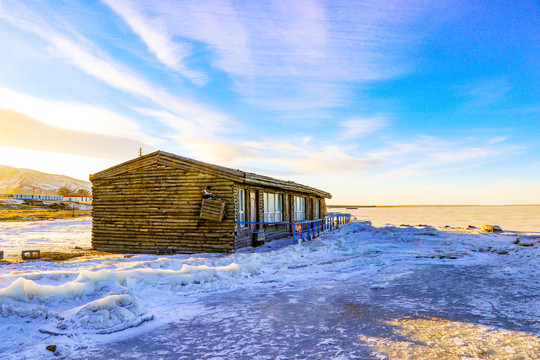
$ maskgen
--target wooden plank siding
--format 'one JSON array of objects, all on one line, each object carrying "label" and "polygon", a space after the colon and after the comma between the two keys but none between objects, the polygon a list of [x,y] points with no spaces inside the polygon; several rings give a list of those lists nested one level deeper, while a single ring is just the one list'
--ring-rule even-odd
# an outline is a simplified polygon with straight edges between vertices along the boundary
[{"label": "wooden plank siding", "polygon": [[[93,221],[92,244],[94,248],[105,251],[146,253],[173,252],[192,253],[234,251],[234,238],[235,212],[233,188],[235,184],[230,180],[192,170],[183,170],[161,165],[154,165],[106,178],[95,179],[93,183]],[[220,223],[199,218],[201,207],[201,191],[207,186],[211,186],[215,198],[226,202],[224,218]]]},{"label": "wooden plank siding", "polygon": [[[294,222],[294,196],[306,197],[306,220],[313,220],[315,200],[320,200],[320,216],[324,217],[324,198],[332,198],[329,193],[300,184],[205,163],[163,152],[158,151],[115,166],[90,176],[93,187],[93,215],[92,246],[99,250],[124,253],[174,253],[229,252],[264,240],[264,236],[254,235],[240,230],[269,231],[267,239],[278,238],[271,232],[280,231],[287,232],[291,230],[285,225],[248,225],[241,230],[236,223],[239,219],[238,191],[242,188],[245,192],[245,221],[264,222],[264,192],[283,195],[282,222]],[[222,221],[216,221],[219,217],[207,216],[215,220],[201,218],[202,193],[206,187],[211,187],[213,199],[225,202]],[[251,194],[255,195],[256,202],[255,207],[256,214],[252,214]]]}]

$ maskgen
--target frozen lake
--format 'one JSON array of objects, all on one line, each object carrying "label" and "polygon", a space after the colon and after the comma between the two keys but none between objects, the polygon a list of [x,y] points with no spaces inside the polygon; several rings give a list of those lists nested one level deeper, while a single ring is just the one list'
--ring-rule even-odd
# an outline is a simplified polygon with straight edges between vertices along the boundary
[{"label": "frozen lake", "polygon": [[488,224],[493,225],[499,225],[505,231],[540,234],[540,205],[530,205],[526,206],[415,206],[393,207],[359,207],[355,209],[345,208],[329,208],[329,211],[351,213],[359,219],[369,220],[376,226],[381,226],[387,224],[397,225],[406,224],[411,225],[426,224],[437,227],[451,226],[456,227],[479,226]]},{"label": "frozen lake", "polygon": [[[458,359],[471,358],[476,355],[478,359],[537,359],[540,354],[540,338],[529,334],[539,334],[537,311],[525,310],[538,295],[539,290],[532,278],[518,279],[495,272],[493,266],[473,266],[464,268],[450,264],[430,265],[425,264],[414,268],[402,267],[402,273],[387,276],[389,281],[382,286],[375,285],[377,277],[370,281],[360,275],[344,278],[324,277],[310,284],[294,281],[286,286],[271,285],[208,295],[199,300],[206,307],[199,315],[171,323],[145,334],[124,341],[76,352],[65,358],[110,359],[355,359],[367,360],[394,359]],[[519,296],[507,290],[521,288]]]}]

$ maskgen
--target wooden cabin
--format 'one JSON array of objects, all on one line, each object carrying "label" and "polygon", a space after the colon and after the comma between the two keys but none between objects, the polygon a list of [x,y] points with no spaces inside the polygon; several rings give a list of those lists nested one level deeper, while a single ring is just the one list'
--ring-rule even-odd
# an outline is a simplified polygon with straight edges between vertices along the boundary
[{"label": "wooden cabin", "polygon": [[243,247],[260,244],[274,237],[283,236],[292,225],[245,224],[245,222],[288,223],[325,217],[325,198],[331,198],[330,193],[292,182],[210,164],[160,151],[156,152],[133,159],[90,176],[93,196],[93,214],[92,247],[98,250],[125,253],[175,253],[232,252]]}]

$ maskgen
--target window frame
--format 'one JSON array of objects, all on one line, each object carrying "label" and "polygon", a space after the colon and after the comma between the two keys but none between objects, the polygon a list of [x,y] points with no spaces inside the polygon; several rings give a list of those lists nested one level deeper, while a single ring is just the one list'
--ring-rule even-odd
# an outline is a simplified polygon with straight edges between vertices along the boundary
[{"label": "window frame", "polygon": [[[241,222],[245,222],[247,221],[246,214],[246,190],[244,189],[238,189],[238,221]],[[249,226],[246,224],[239,224],[239,227],[243,228]]]},{"label": "window frame", "polygon": [[268,222],[272,223],[283,222],[283,194],[275,193],[263,192],[263,218],[264,222]]},{"label": "window frame", "polygon": [[318,199],[314,199],[314,219],[320,219],[320,200]]},{"label": "window frame", "polygon": [[305,221],[306,219],[306,197],[296,196],[294,196],[294,221]]}]

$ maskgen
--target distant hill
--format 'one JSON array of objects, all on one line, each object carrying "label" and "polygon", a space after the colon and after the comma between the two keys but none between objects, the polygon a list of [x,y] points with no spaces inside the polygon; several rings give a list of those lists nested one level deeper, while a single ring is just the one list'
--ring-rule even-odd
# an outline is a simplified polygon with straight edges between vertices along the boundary
[{"label": "distant hill", "polygon": [[80,180],[63,175],[58,175],[45,173],[34,170],[17,168],[0,165],[0,193],[12,193],[16,192],[23,193],[32,193],[33,190],[36,195],[40,193],[48,195],[54,194],[58,188],[67,185],[74,190],[83,189],[91,191],[91,183],[86,181]]}]

